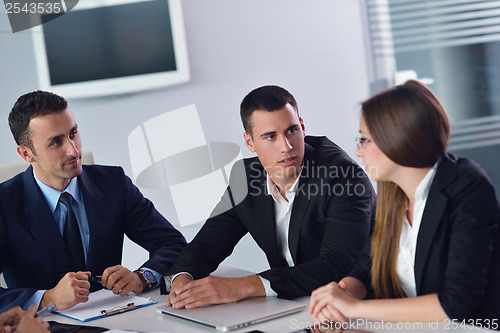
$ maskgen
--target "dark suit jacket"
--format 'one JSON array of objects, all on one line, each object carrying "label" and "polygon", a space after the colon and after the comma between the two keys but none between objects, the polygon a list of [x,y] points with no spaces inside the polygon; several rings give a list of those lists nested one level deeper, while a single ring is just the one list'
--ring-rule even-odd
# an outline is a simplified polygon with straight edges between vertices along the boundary
[{"label": "dark suit jacket", "polygon": [[[233,167],[229,187],[222,199],[197,235],[181,254],[169,274],[188,271],[196,280],[209,275],[231,252],[240,239],[249,232],[258,245],[265,253],[271,269],[258,274],[270,281],[272,289],[281,297],[290,298],[308,295],[316,288],[334,280],[337,281],[346,275],[354,266],[359,254],[369,237],[375,206],[375,195],[371,184],[363,170],[339,147],[325,137],[306,137],[304,165],[292,209],[289,231],[289,246],[295,267],[288,267],[278,248],[272,196],[266,193],[266,174],[257,157],[244,160],[243,175],[239,174],[237,165]],[[248,191],[243,200],[236,199],[241,182]]]},{"label": "dark suit jacket", "polygon": [[[473,161],[448,153],[441,160],[432,183],[422,219],[417,242],[414,268],[416,281],[417,295],[437,293],[442,307],[450,318],[459,320],[468,319],[500,319],[500,234],[497,230],[500,220],[500,210],[493,186],[483,169]],[[360,279],[370,291],[370,260],[365,255],[350,275]]]},{"label": "dark suit jacket", "polygon": [[[157,211],[149,200],[145,199],[120,167],[93,166],[83,166],[83,172],[78,178],[79,186],[82,193],[89,225],[90,236],[87,269],[96,275],[101,275],[106,268],[121,263],[124,234],[150,252],[150,259],[142,265],[164,274],[169,269],[186,243],[184,237]],[[59,230],[43,194],[34,179],[31,165],[26,171],[5,182],[0,185],[0,269],[4,274],[9,289],[0,289],[0,311],[23,303],[37,290],[53,288],[65,273],[71,270],[71,263]]]}]

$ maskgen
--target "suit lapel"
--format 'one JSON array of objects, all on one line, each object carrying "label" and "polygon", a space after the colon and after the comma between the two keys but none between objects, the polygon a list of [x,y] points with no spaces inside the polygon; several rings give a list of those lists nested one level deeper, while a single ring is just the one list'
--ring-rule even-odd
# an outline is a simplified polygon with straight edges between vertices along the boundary
[{"label": "suit lapel", "polygon": [[[249,221],[255,221],[258,232],[258,235],[254,236],[263,240],[263,249],[267,257],[271,267],[279,267],[283,266],[279,248],[278,249],[275,215],[274,200],[267,190],[267,182],[266,173],[257,159],[253,163],[259,163],[256,165],[252,165],[249,169],[258,171],[258,188],[254,188],[255,184],[249,189],[249,195],[254,198],[253,203],[253,214],[256,216]],[[252,194],[252,189],[257,190],[258,191]],[[251,176],[250,179],[254,182],[255,178]]]},{"label": "suit lapel", "polygon": [[447,205],[448,200],[447,196],[442,193],[445,188],[455,177],[456,173],[456,164],[446,154],[442,159],[439,165],[434,179],[430,189],[423,215],[418,235],[415,257],[414,270],[417,289],[417,294],[419,294],[423,272],[426,265],[427,258],[429,257],[435,234],[442,220],[442,217]]},{"label": "suit lapel", "polygon": [[[256,215],[255,221],[258,221],[260,228],[265,240],[267,251],[265,251],[269,259],[271,267],[282,266],[283,264],[277,241],[277,235],[275,218],[274,201],[270,195],[261,195],[256,198],[255,202],[254,211]],[[271,213],[264,213],[269,212]]]},{"label": "suit lapel", "polygon": [[87,256],[87,268],[92,271],[97,267],[103,254],[103,250],[107,240],[110,220],[109,219],[109,212],[102,200],[104,196],[91,178],[86,174],[85,167],[78,179],[84,202],[89,228],[90,239],[89,242],[89,250]]},{"label": "suit lapel", "polygon": [[419,294],[420,282],[423,274],[423,270],[426,265],[426,263],[433,242],[434,236],[438,227],[447,204],[447,198],[441,193],[436,190],[431,189],[427,201],[429,203],[433,203],[430,206],[426,205],[418,235],[415,258],[414,268],[416,285],[417,287],[417,294]]},{"label": "suit lapel", "polygon": [[[304,220],[304,216],[307,210],[310,201],[307,198],[305,193],[301,195],[298,191],[295,197],[290,220],[289,233],[289,247],[294,263],[297,263],[297,256],[300,234],[301,228]],[[301,185],[299,181],[299,186]]]},{"label": "suit lapel", "polygon": [[[308,190],[307,191],[308,185],[311,180],[302,173],[301,174],[294,199],[290,221],[288,239],[290,252],[295,263],[297,263],[297,255],[301,228],[304,221],[304,216],[307,210],[310,200]],[[312,163],[315,157],[314,156],[316,152],[314,148],[306,143],[305,146],[305,153],[304,157],[303,168],[308,168]]]},{"label": "suit lapel", "polygon": [[31,165],[25,172],[23,176],[25,197],[24,210],[26,218],[25,222],[27,227],[38,242],[46,249],[50,256],[56,261],[63,261],[57,264],[59,268],[62,264],[61,270],[67,267],[71,267],[71,260],[66,250],[60,251],[66,248],[61,234],[58,228],[53,215],[39,187],[34,178]]}]

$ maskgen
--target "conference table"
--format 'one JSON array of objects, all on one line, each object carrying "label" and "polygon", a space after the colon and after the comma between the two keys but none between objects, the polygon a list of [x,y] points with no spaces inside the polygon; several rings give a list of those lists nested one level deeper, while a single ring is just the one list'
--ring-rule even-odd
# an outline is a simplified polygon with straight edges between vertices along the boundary
[{"label": "conference table", "polygon": [[[158,313],[155,309],[165,304],[166,295],[160,295],[159,289],[153,289],[140,294],[139,296],[147,297],[159,303],[111,316],[94,320],[84,323],[55,314],[51,314],[44,317],[45,320],[69,324],[97,326],[119,331],[148,332],[191,333],[216,333],[220,332],[210,327]],[[344,324],[343,331],[338,325],[330,324],[331,329],[326,332],[360,332],[364,333],[371,332],[397,332],[401,331],[426,333],[431,332],[436,333],[453,331],[460,332],[464,331],[485,332],[494,332],[494,331],[476,327],[460,325],[452,322],[446,323],[404,323],[374,322],[362,320],[353,320],[350,325]],[[232,331],[236,333],[259,331],[267,333],[277,333],[308,332],[303,329],[313,327],[313,320],[306,309],[300,312]],[[212,275],[227,277],[239,277],[251,274],[250,272],[227,266],[222,266]],[[310,297],[303,297],[294,300],[308,305]]]}]

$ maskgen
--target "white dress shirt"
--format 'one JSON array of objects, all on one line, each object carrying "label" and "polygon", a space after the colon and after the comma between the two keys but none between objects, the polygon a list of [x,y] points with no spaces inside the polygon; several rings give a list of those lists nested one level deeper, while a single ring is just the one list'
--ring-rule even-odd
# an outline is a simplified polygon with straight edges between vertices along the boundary
[{"label": "white dress shirt", "polygon": [[413,215],[413,224],[411,226],[405,214],[402,229],[400,237],[399,250],[397,261],[397,272],[401,286],[407,297],[416,297],[416,286],[414,268],[415,256],[417,241],[420,225],[431,185],[436,172],[438,163],[436,163],[417,186],[415,193],[415,199]]},{"label": "white dress shirt", "polygon": [[[292,186],[285,194],[287,200],[284,199],[278,188],[267,175],[267,193],[265,194],[271,195],[274,201],[274,206],[276,229],[278,247],[282,256],[291,268],[294,264],[288,244],[288,239],[290,219],[294,200],[300,177],[300,173]],[[258,275],[264,286],[266,292],[266,296],[275,297],[278,295],[271,287],[270,281]],[[169,277],[170,281],[173,281],[179,274],[187,274],[193,276],[187,272],[180,272]],[[172,283],[167,283],[168,285]]]},{"label": "white dress shirt", "polygon": [[[282,196],[277,186],[272,181],[267,174],[267,194],[271,195],[274,201],[274,208],[277,240],[278,246],[283,259],[285,259],[287,263],[290,267],[294,266],[294,262],[288,245],[288,240],[290,220],[294,200],[300,177],[300,173],[299,175],[289,190],[285,193],[286,199]],[[277,293],[270,287],[270,281],[259,276],[263,282],[266,292],[266,296],[277,296]]]}]

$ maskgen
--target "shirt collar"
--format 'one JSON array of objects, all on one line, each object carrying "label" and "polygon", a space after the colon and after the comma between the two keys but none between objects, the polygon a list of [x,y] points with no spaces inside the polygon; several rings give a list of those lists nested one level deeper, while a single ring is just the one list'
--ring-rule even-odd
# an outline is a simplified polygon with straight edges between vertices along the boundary
[{"label": "shirt collar", "polygon": [[416,189],[415,194],[415,200],[422,200],[427,198],[429,193],[432,182],[434,177],[436,173],[439,162],[439,161],[434,164],[434,165],[428,172],[426,175],[419,184]]},{"label": "shirt collar", "polygon": [[81,204],[82,200],[81,199],[81,191],[80,193],[77,177],[73,178],[70,182],[65,190],[61,192],[52,188],[45,184],[38,178],[33,169],[33,174],[36,182],[44,195],[49,206],[52,212],[54,212],[57,206],[61,193],[66,192],[70,193],[74,199],[78,203],[76,204]]},{"label": "shirt collar", "polygon": [[[277,199],[278,196],[281,197],[281,193],[280,193],[277,185],[273,182],[269,176],[270,175],[266,173],[266,177],[267,193],[271,195],[272,195],[273,199],[278,202]],[[298,176],[293,184],[287,192],[287,196],[290,194],[294,194],[296,193],[299,181],[303,168],[303,166]]]}]

